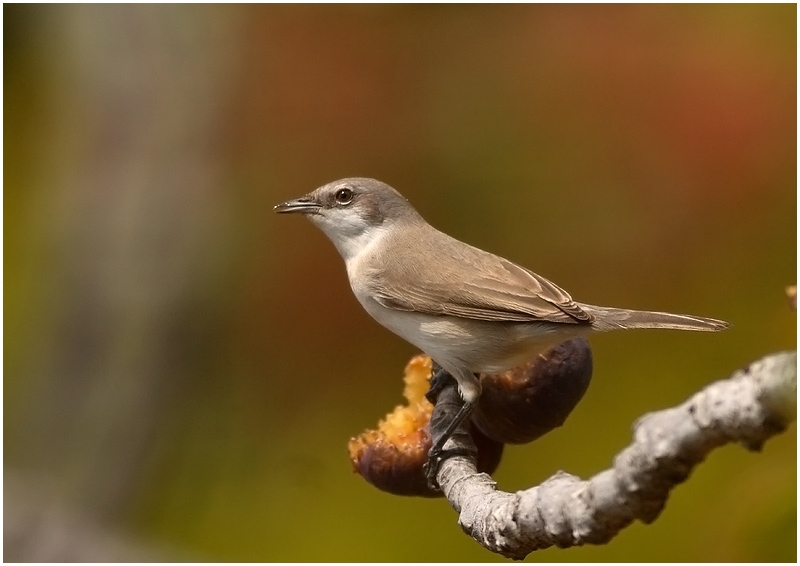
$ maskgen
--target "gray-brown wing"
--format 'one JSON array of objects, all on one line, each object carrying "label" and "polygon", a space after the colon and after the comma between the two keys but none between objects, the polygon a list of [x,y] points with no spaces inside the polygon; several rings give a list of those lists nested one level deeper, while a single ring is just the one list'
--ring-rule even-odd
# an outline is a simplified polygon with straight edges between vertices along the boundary
[{"label": "gray-brown wing", "polygon": [[565,291],[546,279],[509,261],[462,243],[456,255],[451,254],[448,261],[433,262],[422,270],[396,264],[392,266],[392,272],[400,275],[387,282],[385,277],[371,278],[370,295],[387,308],[489,321],[509,321],[526,322],[545,321],[565,323],[591,323],[594,317],[582,310]]}]

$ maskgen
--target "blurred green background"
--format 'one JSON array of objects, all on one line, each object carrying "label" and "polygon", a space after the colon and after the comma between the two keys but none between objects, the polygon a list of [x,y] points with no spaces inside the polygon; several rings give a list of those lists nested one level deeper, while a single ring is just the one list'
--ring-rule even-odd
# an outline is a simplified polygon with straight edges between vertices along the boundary
[{"label": "blurred green background", "polygon": [[[529,446],[509,447],[495,478],[504,491],[524,490],[562,469],[586,478],[608,467],[640,415],[682,402],[697,390],[766,354],[796,347],[796,321],[783,292],[796,279],[796,5],[232,6],[4,5],[4,544],[6,560],[183,559],[229,561],[503,561],[464,535],[445,500],[404,499],[379,492],[350,471],[346,442],[401,402],[401,371],[414,349],[375,324],[353,299],[341,259],[324,235],[303,219],[274,216],[271,206],[343,176],[379,177],[401,191],[433,225],[463,240],[507,257],[555,281],[582,302],[706,315],[729,320],[733,329],[713,336],[652,330],[593,337],[595,372],[588,394],[563,427]],[[608,545],[536,552],[528,561],[794,561],[796,557],[796,431],[794,427],[755,455],[733,445],[714,452],[672,496],[662,516],[652,525],[633,524]]]}]

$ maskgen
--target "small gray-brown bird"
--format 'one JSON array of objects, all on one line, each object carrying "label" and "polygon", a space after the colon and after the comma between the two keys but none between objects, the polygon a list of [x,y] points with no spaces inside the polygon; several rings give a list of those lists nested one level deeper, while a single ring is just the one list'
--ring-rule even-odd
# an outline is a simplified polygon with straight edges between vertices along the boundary
[{"label": "small gray-brown bird", "polygon": [[442,438],[431,448],[429,474],[435,474],[443,446],[456,427],[468,415],[480,396],[481,388],[477,373],[501,373],[529,360],[556,343],[590,332],[637,328],[661,328],[715,332],[729,326],[723,321],[695,316],[596,306],[575,302],[568,293],[546,279],[507,260],[454,239],[430,226],[400,193],[377,179],[347,178],[323,186],[305,196],[275,206],[276,213],[303,213],[327,235],[344,259],[352,291],[367,312],[381,324],[426,353],[457,381],[464,404]]}]

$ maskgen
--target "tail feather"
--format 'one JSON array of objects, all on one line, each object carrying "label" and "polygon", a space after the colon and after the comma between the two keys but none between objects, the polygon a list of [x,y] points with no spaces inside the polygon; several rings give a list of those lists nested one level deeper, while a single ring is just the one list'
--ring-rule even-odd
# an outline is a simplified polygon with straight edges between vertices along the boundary
[{"label": "tail feather", "polygon": [[617,329],[654,328],[700,331],[719,331],[729,327],[729,323],[719,320],[696,316],[661,312],[643,311],[580,304],[579,306],[586,312],[593,315],[595,319],[592,323],[593,330],[606,331]]}]

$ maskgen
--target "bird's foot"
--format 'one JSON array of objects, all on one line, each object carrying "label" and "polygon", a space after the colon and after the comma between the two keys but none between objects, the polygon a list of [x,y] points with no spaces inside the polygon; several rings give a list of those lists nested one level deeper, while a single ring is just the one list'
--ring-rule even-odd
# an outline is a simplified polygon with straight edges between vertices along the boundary
[{"label": "bird's foot", "polygon": [[423,468],[426,475],[428,485],[431,489],[438,490],[440,489],[437,479],[438,472],[441,465],[444,461],[452,457],[458,456],[469,457],[474,456],[474,452],[465,448],[458,448],[443,450],[439,448],[433,447],[429,452],[427,461]]}]

